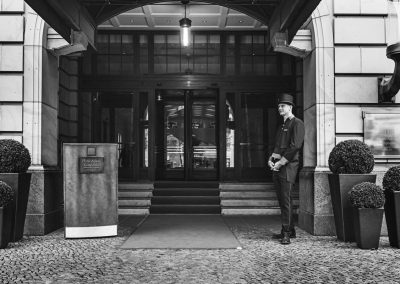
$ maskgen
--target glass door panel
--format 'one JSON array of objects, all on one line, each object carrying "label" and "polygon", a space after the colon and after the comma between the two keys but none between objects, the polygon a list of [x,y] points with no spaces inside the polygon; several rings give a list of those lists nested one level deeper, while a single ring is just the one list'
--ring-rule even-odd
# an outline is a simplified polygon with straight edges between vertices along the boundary
[{"label": "glass door panel", "polygon": [[99,105],[99,115],[96,123],[97,129],[94,142],[105,143],[118,143],[118,155],[119,179],[124,180],[131,180],[135,179],[134,166],[136,148],[134,128],[135,123],[134,116],[135,109],[132,94],[105,93],[99,95],[98,99]]},{"label": "glass door panel", "polygon": [[164,157],[164,162],[167,169],[183,169],[185,165],[184,149],[185,143],[184,118],[185,108],[182,102],[170,102],[164,106],[164,139],[166,142],[166,151]]},{"label": "glass door panel", "polygon": [[156,123],[156,175],[157,179],[184,179],[185,173],[186,158],[185,153],[186,142],[185,119],[185,102],[183,92],[179,90],[159,90],[156,97],[157,118]]},{"label": "glass door panel", "polygon": [[273,96],[266,94],[241,94],[241,125],[240,144],[239,142],[241,158],[242,178],[244,180],[271,180],[271,172],[267,170],[266,164],[266,160],[271,147],[273,146],[273,135],[269,130],[274,129],[277,122],[276,117],[276,109],[274,106]]},{"label": "glass door panel", "polygon": [[199,98],[193,98],[191,105],[191,162],[192,160],[191,174],[194,179],[198,178],[201,179],[209,179],[216,178],[216,174],[218,165],[217,160],[217,143],[216,139],[217,135],[216,130],[216,106],[215,99],[197,97]]}]

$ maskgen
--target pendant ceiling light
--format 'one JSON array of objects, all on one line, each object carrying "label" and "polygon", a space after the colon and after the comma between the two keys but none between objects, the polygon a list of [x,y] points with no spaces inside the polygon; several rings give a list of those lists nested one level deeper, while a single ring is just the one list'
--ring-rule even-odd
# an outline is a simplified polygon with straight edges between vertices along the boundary
[{"label": "pendant ceiling light", "polygon": [[179,22],[181,30],[181,41],[182,45],[186,47],[189,46],[190,36],[191,21],[190,19],[186,17],[186,6],[189,2],[189,0],[183,0],[181,1],[184,6],[185,13],[185,17],[180,20]]}]

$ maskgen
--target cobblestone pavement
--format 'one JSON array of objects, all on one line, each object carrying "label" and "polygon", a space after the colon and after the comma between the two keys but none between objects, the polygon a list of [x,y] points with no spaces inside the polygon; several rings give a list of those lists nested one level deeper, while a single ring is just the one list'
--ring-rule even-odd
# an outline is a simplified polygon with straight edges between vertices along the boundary
[{"label": "cobblestone pavement", "polygon": [[164,283],[303,283],[400,283],[400,251],[389,246],[388,237],[381,237],[380,248],[376,250],[359,250],[354,243],[338,242],[335,237],[316,237],[298,229],[298,237],[288,246],[280,245],[278,241],[271,238],[271,232],[279,232],[279,219],[274,216],[231,216],[224,218],[242,245],[243,249],[211,250],[122,250],[118,248],[130,234],[134,225],[140,221],[139,217],[127,218],[120,222],[118,237],[110,238],[65,240],[62,229],[45,236],[25,237],[19,242],[9,244],[8,248],[0,250],[0,283]]}]

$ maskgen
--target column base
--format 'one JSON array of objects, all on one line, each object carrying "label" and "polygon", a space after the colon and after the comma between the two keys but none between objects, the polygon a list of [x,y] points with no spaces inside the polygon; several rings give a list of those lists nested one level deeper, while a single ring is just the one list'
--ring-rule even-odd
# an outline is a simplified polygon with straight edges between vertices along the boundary
[{"label": "column base", "polygon": [[336,235],[335,227],[334,222],[334,215],[327,215],[325,216],[312,214],[308,212],[304,212],[300,211],[299,214],[299,227],[304,230],[313,235],[322,236],[332,236]]},{"label": "column base", "polygon": [[45,235],[64,226],[63,218],[64,213],[63,180],[63,172],[58,169],[52,169],[36,167],[31,167],[29,171],[32,175],[27,211],[25,222],[24,233],[26,235]]},{"label": "column base", "polygon": [[328,177],[329,169],[327,168],[304,167],[300,173],[300,180],[299,187],[300,185],[299,223],[299,227],[313,235],[336,235],[335,225],[329,188]]}]

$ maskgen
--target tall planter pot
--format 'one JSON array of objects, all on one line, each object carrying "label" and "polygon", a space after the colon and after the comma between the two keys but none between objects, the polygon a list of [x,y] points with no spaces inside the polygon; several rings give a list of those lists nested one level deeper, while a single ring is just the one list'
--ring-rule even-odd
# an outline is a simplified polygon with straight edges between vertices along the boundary
[{"label": "tall planter pot", "polygon": [[328,177],[330,189],[332,204],[334,216],[336,231],[337,238],[342,241],[351,242],[355,241],[355,237],[354,233],[352,215],[352,207],[349,200],[348,196],[348,192],[352,189],[353,186],[362,182],[369,182],[376,183],[376,174],[328,174]]},{"label": "tall planter pot", "polygon": [[385,215],[388,233],[389,238],[390,246],[400,248],[400,191],[386,190],[384,191],[386,200],[384,205]]},{"label": "tall planter pot", "polygon": [[8,207],[2,206],[4,207],[0,207],[0,249],[6,248],[10,240],[11,232],[11,227],[12,223],[11,218],[11,211],[9,207]]},{"label": "tall planter pot", "polygon": [[356,242],[358,247],[362,249],[377,249],[379,246],[380,235],[382,223],[384,208],[353,208],[353,215],[354,229]]},{"label": "tall planter pot", "polygon": [[31,173],[0,173],[0,179],[8,184],[14,191],[14,201],[9,205],[10,209],[12,223],[11,226],[11,232],[10,241],[14,242],[22,239],[23,234],[29,194],[31,175]]}]

